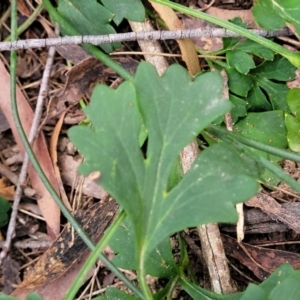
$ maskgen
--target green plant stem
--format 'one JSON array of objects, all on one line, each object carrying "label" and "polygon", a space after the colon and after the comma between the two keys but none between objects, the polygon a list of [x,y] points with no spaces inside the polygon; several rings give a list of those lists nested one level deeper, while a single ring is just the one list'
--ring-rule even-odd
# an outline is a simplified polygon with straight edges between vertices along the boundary
[{"label": "green plant stem", "polygon": [[[82,47],[92,54],[94,57],[98,59],[113,70],[122,77],[126,80],[131,80],[133,79],[133,75],[117,63],[107,55],[105,54],[96,47],[92,45],[84,44],[83,43]],[[43,0],[44,5],[55,22],[57,22],[62,29],[69,35],[80,35],[57,11],[52,5],[50,1],[51,0]]]},{"label": "green plant stem", "polygon": [[289,159],[298,162],[300,162],[300,155],[289,151],[270,146],[257,141],[251,139],[240,134],[234,133],[218,127],[214,125],[210,125],[206,130],[206,131],[215,136],[223,140],[230,141],[235,140],[241,142],[241,143],[256,149],[261,150],[266,152],[280,157],[285,159]]},{"label": "green plant stem", "polygon": [[[25,22],[17,28],[17,30],[16,35],[18,36],[26,30],[36,19],[44,7],[43,3],[40,3],[29,17],[30,18],[27,18]],[[11,41],[12,35],[9,35],[4,41],[6,42]]]},{"label": "green plant stem", "polygon": [[179,276],[177,276],[171,279],[170,280],[168,284],[169,285],[169,289],[167,294],[166,295],[166,300],[171,300],[173,299],[172,296],[178,282],[179,278]]},{"label": "green plant stem", "polygon": [[[21,123],[19,116],[16,97],[16,75],[17,55],[16,51],[11,51],[10,80],[10,88],[11,100],[12,112],[16,127],[18,133],[30,160],[39,177],[40,177],[43,183],[54,200],[59,207],[61,211],[68,220],[85,243],[92,251],[95,249],[95,246],[66,207],[59,197],[46,176],[38,162],[29,143]],[[99,257],[113,273],[121,279],[127,286],[127,287],[133,291],[137,290],[135,286],[102,254]],[[16,0],[11,0],[11,38],[14,42],[17,38],[17,7]]]},{"label": "green plant stem", "polygon": [[212,59],[210,60],[214,62],[212,63],[219,65],[220,67],[225,69],[226,71],[229,67],[226,62],[216,59]]},{"label": "green plant stem", "polygon": [[260,156],[259,159],[260,163],[266,168],[279,178],[281,180],[289,185],[295,192],[300,193],[300,184],[293,178],[286,173],[278,166],[273,163],[272,163],[267,159],[264,157]]},{"label": "green plant stem", "polygon": [[239,26],[229,22],[220,19],[210,15],[203,12],[197,11],[176,3],[171,2],[167,0],[150,0],[153,2],[161,4],[169,7],[186,14],[201,19],[205,20],[237,33],[264,46],[285,57],[294,65],[299,68],[300,66],[300,53],[294,53],[277,44],[272,41],[265,38],[257,35]]},{"label": "green plant stem", "polygon": [[142,246],[137,248],[141,250],[140,251],[138,259],[138,268],[137,273],[139,285],[144,296],[146,300],[151,300],[153,299],[153,295],[151,293],[149,288],[147,284],[146,277],[145,260],[146,262],[145,251],[145,242],[144,240],[141,244],[141,245]]},{"label": "green plant stem", "polygon": [[[73,300],[77,292],[81,286],[85,279],[89,271],[95,263],[98,258],[101,254],[104,248],[108,243],[121,223],[125,219],[126,214],[123,210],[117,218],[106,231],[104,235],[94,250],[86,261],[84,265],[81,269],[73,283],[72,286],[64,298],[64,300]],[[135,287],[134,291],[132,286],[131,289],[139,298],[144,299],[142,293]],[[124,279],[121,280],[124,282]]]}]

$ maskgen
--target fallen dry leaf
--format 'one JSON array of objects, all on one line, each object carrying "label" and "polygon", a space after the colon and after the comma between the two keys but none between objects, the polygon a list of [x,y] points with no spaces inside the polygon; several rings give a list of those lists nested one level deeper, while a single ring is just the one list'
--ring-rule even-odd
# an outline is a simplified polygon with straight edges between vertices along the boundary
[{"label": "fallen dry leaf", "polygon": [[[64,182],[66,184],[72,187],[74,183],[78,174],[77,170],[82,160],[70,155],[64,153],[59,156],[59,164],[61,171],[61,175]],[[107,192],[98,184],[87,177],[85,179],[84,177],[84,182],[82,188],[82,193],[85,195],[93,197],[98,199],[102,199],[106,197],[107,196]]]},{"label": "fallen dry leaf", "polygon": [[68,198],[65,192],[61,178],[60,171],[57,164],[58,160],[57,149],[57,143],[65,115],[66,114],[68,110],[65,110],[65,111],[61,116],[54,129],[53,130],[50,141],[50,155],[53,163],[54,171],[56,175],[58,187],[59,187],[60,195],[63,201],[67,208],[71,211],[72,209],[68,200]]},{"label": "fallen dry leaf", "polygon": [[[179,46],[183,60],[187,66],[187,68],[191,76],[194,76],[201,71],[199,61],[195,47],[194,43],[193,43],[192,39],[186,38],[187,39],[176,40]],[[172,8],[165,6],[161,4],[150,2],[152,6],[155,10],[160,16],[170,30],[181,30],[185,29],[183,24],[176,14]]]},{"label": "fallen dry leaf", "polygon": [[[215,38],[199,37],[195,37],[197,38],[192,38],[192,39],[197,46],[203,50],[209,52],[215,51],[223,49],[223,43],[222,38]],[[215,27],[211,24],[203,20],[195,18],[185,17],[185,15],[182,19],[186,29],[190,29],[203,28],[209,26],[210,26],[212,31]]]},{"label": "fallen dry leaf", "polygon": [[[107,79],[110,76],[114,76],[116,73],[94,57],[90,57],[75,65],[72,69],[66,73],[67,81],[65,85],[64,90],[56,96],[51,99],[48,106],[47,110],[47,114],[46,118],[43,123],[45,123],[52,118],[56,116],[61,114],[66,108],[65,102],[68,102],[70,106],[77,104],[78,100],[85,95],[90,95],[95,84]],[[138,65],[137,61],[131,58],[119,58],[114,59],[121,64],[125,69],[134,74]]]},{"label": "fallen dry leaf", "polygon": [[287,225],[291,229],[293,229],[296,233],[300,234],[300,224],[299,220],[300,216],[298,211],[289,210],[283,207],[275,200],[271,196],[261,193],[259,193],[253,197],[245,203],[247,206],[259,208],[269,216],[272,220],[279,221]]},{"label": "fallen dry leaf", "polygon": [[0,108],[0,133],[5,131],[9,129],[10,127],[2,111],[1,110]]},{"label": "fallen dry leaf", "polygon": [[296,73],[296,78],[292,81],[287,82],[288,89],[289,88],[300,88],[300,71],[298,68],[295,73]]},{"label": "fallen dry leaf", "polygon": [[27,17],[29,17],[31,14],[31,12],[26,3],[26,1],[22,0],[18,0],[17,3],[17,10],[23,15]]},{"label": "fallen dry leaf", "polygon": [[[81,256],[87,252],[88,248],[82,240],[74,230],[70,224],[67,224],[63,230],[60,236],[46,252],[42,255],[37,263],[32,270],[30,270],[23,281],[18,287],[34,290],[39,286],[48,284],[60,277],[67,272],[71,266],[77,263]],[[119,205],[111,198],[102,205],[98,203],[92,206],[86,211],[81,210],[75,214],[75,217],[93,242],[97,242],[103,233],[107,226],[114,216]]]},{"label": "fallen dry leaf", "polygon": [[2,292],[8,294],[9,294],[14,290],[13,285],[19,284],[21,280],[19,275],[20,267],[19,263],[10,257],[9,253],[3,261],[2,272],[1,284],[3,285],[3,289]]},{"label": "fallen dry leaf", "polygon": [[[32,292],[37,293],[43,297],[43,300],[61,300],[65,296],[66,292],[70,287],[78,274],[78,272],[83,266],[86,260],[89,256],[89,253],[85,253],[87,254],[81,256],[75,264],[71,266],[69,270],[60,277],[53,281],[47,284],[40,286],[36,287],[34,290],[25,288],[18,288],[10,295],[16,297],[21,300],[25,300],[28,294]],[[86,280],[93,275],[93,268],[87,276]]]},{"label": "fallen dry leaf", "polygon": [[[30,164],[28,171],[32,186],[40,196],[38,204],[45,219],[48,227],[48,232],[52,239],[54,239],[59,235],[60,229],[60,210],[50,195],[36,172]],[[22,143],[16,129],[12,114],[11,105],[9,100],[10,98],[10,76],[3,64],[0,60],[0,79],[1,85],[0,102],[0,106],[9,124],[19,148],[24,156],[25,151]],[[36,139],[33,146],[33,150],[41,166],[48,178],[54,188],[58,191],[56,179],[54,173],[52,163],[48,151],[44,135],[41,133]],[[26,134],[29,133],[33,117],[33,112],[29,104],[17,85],[17,100],[20,117]]]},{"label": "fallen dry leaf", "polygon": [[242,264],[252,271],[256,277],[262,280],[268,276],[277,268],[282,264],[287,262],[291,264],[295,269],[300,269],[300,254],[296,253],[266,248],[255,246],[249,245],[251,244],[242,243],[243,248],[238,244],[237,240],[227,236],[222,236],[224,247],[227,255],[236,259]]},{"label": "fallen dry leaf", "polygon": [[75,65],[88,58],[91,58],[91,55],[86,52],[80,45],[62,45],[60,46],[55,46],[56,51],[64,58],[67,60],[71,61],[71,63]]},{"label": "fallen dry leaf", "polygon": [[219,18],[226,21],[233,19],[237,17],[241,18],[244,23],[246,23],[248,28],[256,29],[260,29],[260,27],[255,23],[253,15],[251,9],[239,10],[235,10],[223,9],[216,7],[209,7],[205,12],[209,14]]},{"label": "fallen dry leaf", "polygon": [[7,181],[6,178],[0,178],[0,196],[8,200],[13,200],[14,198],[15,191],[14,186],[9,186]]}]

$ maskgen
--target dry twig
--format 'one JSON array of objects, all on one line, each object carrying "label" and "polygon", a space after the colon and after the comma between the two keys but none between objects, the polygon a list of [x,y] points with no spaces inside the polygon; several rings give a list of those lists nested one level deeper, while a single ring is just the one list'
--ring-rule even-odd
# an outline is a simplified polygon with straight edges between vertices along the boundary
[{"label": "dry twig", "polygon": [[[29,133],[28,140],[32,145],[38,133],[38,129],[40,121],[42,114],[44,99],[46,98],[51,69],[52,68],[55,52],[55,47],[50,47],[48,52],[48,56],[45,67],[36,106],[34,117],[31,128]],[[0,254],[0,265],[8,252],[10,248],[13,237],[14,236],[16,220],[18,211],[18,208],[22,194],[22,186],[26,178],[29,161],[28,153],[25,153],[23,164],[21,170],[16,189],[9,225],[7,231],[7,236],[1,253]]]},{"label": "dry twig", "polygon": [[[207,27],[206,28],[181,30],[167,31],[160,31],[134,32],[114,34],[91,36],[68,36],[55,38],[39,39],[34,39],[20,40],[12,42],[0,42],[0,51],[8,51],[20,49],[36,48],[54,46],[58,46],[72,44],[82,44],[84,43],[96,45],[106,44],[116,42],[130,41],[147,40],[154,40],[183,39],[199,37],[240,37],[240,35],[227,29]],[[254,30],[249,29],[249,31],[258,35],[266,37],[285,36],[289,36],[294,34],[287,28],[275,31],[269,31],[253,29]]]}]

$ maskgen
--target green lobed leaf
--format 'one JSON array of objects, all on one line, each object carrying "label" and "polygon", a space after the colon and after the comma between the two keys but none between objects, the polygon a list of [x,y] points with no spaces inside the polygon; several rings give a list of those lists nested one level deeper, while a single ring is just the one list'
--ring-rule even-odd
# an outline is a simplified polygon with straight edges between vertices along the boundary
[{"label": "green lobed leaf", "polygon": [[[212,146],[201,154],[190,171],[175,188],[168,192],[168,182],[171,169],[181,149],[191,141],[195,136],[215,119],[230,110],[230,102],[222,99],[223,82],[219,72],[207,73],[197,76],[193,82],[185,69],[177,65],[170,66],[163,76],[159,77],[154,67],[147,63],[140,63],[133,83],[125,82],[116,91],[100,85],[93,92],[90,106],[85,110],[94,128],[76,126],[69,131],[69,137],[86,159],[79,169],[82,173],[87,174],[93,171],[101,171],[100,183],[120,204],[133,224],[135,236],[137,240],[137,254],[143,253],[144,258],[165,238],[171,234],[184,228],[210,222],[234,222],[237,218],[234,205],[251,197],[258,190],[258,183],[252,178],[258,176],[255,163],[234,147],[226,144]],[[138,145],[138,137],[142,121],[140,112],[148,132],[147,152],[145,159]]]},{"label": "green lobed leaf", "polygon": [[180,157],[178,156],[173,165],[171,170],[168,182],[168,189],[166,190],[170,190],[177,185],[180,180],[181,180],[184,175],[183,168],[182,170],[182,165],[180,159]]},{"label": "green lobed leaf", "polygon": [[8,211],[10,210],[11,206],[9,202],[5,199],[1,197],[0,198],[0,228],[6,225],[9,219]]},{"label": "green lobed leaf", "polygon": [[239,51],[228,51],[226,54],[226,56],[227,62],[230,67],[234,67],[237,71],[243,74],[247,74],[250,70],[251,69],[255,68],[255,65],[253,60],[247,53]]},{"label": "green lobed leaf", "polygon": [[[233,223],[237,221],[237,217],[234,205],[250,198],[258,190],[258,184],[252,177],[258,177],[257,170],[257,166],[253,160],[248,160],[246,155],[232,146],[224,143],[214,145],[203,151],[195,161],[190,170],[173,190],[169,192],[158,206],[161,213],[153,215],[149,226],[148,241],[149,245],[157,243],[163,236],[179,231],[186,227],[194,227],[198,224],[224,222]],[[199,211],[196,216],[195,212],[199,206]]]},{"label": "green lobed leaf", "polygon": [[299,20],[300,12],[300,6],[298,0],[257,0],[254,5],[252,9],[255,20],[258,25],[268,30],[275,30],[280,29],[286,25],[286,23],[292,24],[295,27],[297,34],[300,34],[300,18]]},{"label": "green lobed leaf", "polygon": [[[260,284],[260,288],[261,287],[264,289],[266,293],[269,293],[275,288],[282,283],[285,279],[294,274],[295,274],[295,270],[293,268],[289,263],[285,263],[280,266],[266,279]],[[289,299],[291,299],[288,296],[288,292],[286,295],[288,300]]]},{"label": "green lobed leaf", "polygon": [[[84,1],[78,0],[59,0],[58,5],[58,10],[63,17],[82,35],[96,35],[116,33],[114,29],[110,24],[110,22],[113,18],[113,14],[106,8],[95,0]],[[121,43],[114,43],[110,44],[104,44],[100,46],[105,52],[110,53],[115,49],[121,47]]]},{"label": "green lobed leaf", "polygon": [[250,283],[247,288],[246,290],[241,297],[240,300],[254,300],[252,299],[259,300],[264,300],[268,299],[267,296],[267,294],[261,287],[254,284]]},{"label": "green lobed leaf", "polygon": [[121,203],[126,212],[130,212],[131,216],[134,221],[140,219],[140,214],[143,210],[143,205],[141,195],[141,189],[144,183],[144,175],[145,171],[143,155],[138,145],[138,137],[142,123],[141,116],[137,107],[136,92],[132,83],[128,82],[123,82],[116,91],[103,85],[97,85],[94,89],[91,99],[91,104],[84,110],[89,117],[94,128],[83,126],[74,127],[69,130],[69,135],[73,142],[84,156],[86,161],[79,167],[79,171],[86,176],[93,171],[101,171],[100,183],[115,199]]},{"label": "green lobed leaf", "polygon": [[[113,258],[113,263],[118,267],[124,269],[133,270],[137,270],[135,254],[135,241],[134,232],[132,227],[127,217],[125,220],[115,233],[114,238],[109,244],[110,246],[117,255]],[[160,278],[170,278],[178,273],[178,266],[175,264],[170,243],[169,236],[161,242],[155,248],[149,255],[145,264],[146,269],[148,274]]]},{"label": "green lobed leaf", "polygon": [[118,25],[119,25],[124,18],[132,21],[141,22],[145,19],[145,10],[143,5],[141,1],[139,0],[121,0],[117,1],[105,0],[101,0],[104,6],[108,9],[115,15],[113,19],[117,26]]},{"label": "green lobed leaf", "polygon": [[299,284],[300,280],[300,273],[299,271],[295,271],[295,273],[291,275],[287,278],[281,282],[279,281],[277,286],[274,288],[270,294],[270,299],[274,300],[289,299],[300,299],[300,288]]}]

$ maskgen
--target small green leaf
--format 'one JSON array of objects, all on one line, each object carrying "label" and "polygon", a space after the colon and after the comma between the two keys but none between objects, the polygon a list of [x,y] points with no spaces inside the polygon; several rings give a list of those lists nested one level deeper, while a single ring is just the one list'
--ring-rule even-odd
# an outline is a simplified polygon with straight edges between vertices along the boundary
[{"label": "small green leaf", "polygon": [[246,29],[247,27],[247,23],[243,22],[243,21],[240,17],[236,17],[230,20],[229,21],[229,22],[239,26]]},{"label": "small green leaf", "polygon": [[124,0],[120,1],[102,0],[102,2],[107,9],[108,9],[115,15],[113,19],[117,26],[118,25],[119,25],[124,18],[132,21],[141,22],[145,19],[145,10],[143,5],[141,1],[139,0]]},{"label": "small green leaf", "polygon": [[250,107],[250,111],[271,111],[272,109],[272,107],[266,96],[262,91],[259,86],[257,82],[254,85],[253,89],[250,92],[247,98]]},{"label": "small green leaf", "polygon": [[236,131],[250,138],[264,143],[272,146],[284,149],[287,147],[286,135],[286,131],[284,121],[284,115],[283,111],[271,111],[267,112],[255,113],[250,113],[234,127]]},{"label": "small green leaf", "polygon": [[43,299],[39,294],[35,293],[30,293],[26,298],[26,300],[43,300]]},{"label": "small green leaf", "polygon": [[289,147],[292,151],[299,152],[300,152],[300,119],[299,117],[295,117],[289,114],[285,114],[285,122],[287,130],[287,139]]},{"label": "small green leaf", "polygon": [[125,292],[113,287],[109,287],[106,289],[105,296],[100,296],[92,299],[95,300],[132,300],[137,300],[140,298],[126,294]]},{"label": "small green leaf", "polygon": [[239,51],[228,51],[226,54],[226,56],[227,62],[230,67],[232,67],[236,68],[237,71],[243,74],[247,74],[250,70],[251,69],[255,68],[255,65],[253,59],[246,53]]},{"label": "small green leaf", "polygon": [[[286,130],[284,120],[284,111],[267,111],[269,112],[253,113],[249,113],[245,118],[241,120],[236,124],[234,130],[250,138],[278,148],[285,149],[287,148]],[[270,184],[274,184],[278,183],[278,179],[274,175],[269,172],[265,172],[262,177],[264,180]],[[280,158],[270,155],[265,152],[258,150],[252,149],[253,152],[268,159],[273,162],[278,162]]]},{"label": "small green leaf", "polygon": [[258,25],[268,30],[275,30],[280,29],[285,26],[286,22],[292,24],[295,28],[297,33],[300,34],[300,21],[299,17],[300,15],[300,11],[299,0],[257,0],[254,5],[252,9],[255,20]]},{"label": "small green leaf", "polygon": [[[256,82],[256,86],[263,90],[268,97],[268,101],[270,101],[273,110],[284,110],[289,111],[286,101],[286,96],[288,91],[288,87],[286,86],[286,82],[295,78],[295,74],[296,68],[286,59],[278,56],[272,61],[267,61],[265,62],[255,69],[251,71],[249,75],[252,77],[254,82]],[[261,105],[257,102],[255,106],[255,110],[263,110],[266,105],[267,100],[265,95],[261,95],[260,99],[262,100]],[[250,98],[248,103],[252,104],[251,103]]]},{"label": "small green leaf", "polygon": [[296,117],[299,117],[300,115],[300,89],[296,88],[292,88],[294,89],[290,89],[287,95],[287,99],[286,97],[287,103],[290,109],[292,114]]},{"label": "small green leaf", "polygon": [[1,197],[0,198],[0,228],[6,225],[9,219],[8,211],[10,210],[11,206],[9,202],[5,199]]},{"label": "small green leaf", "polygon": [[231,111],[232,119],[233,123],[237,123],[235,122],[241,117],[243,117],[247,115],[247,102],[243,99],[240,98],[233,95],[230,95],[230,101],[232,102],[233,106],[232,110]]},{"label": "small green leaf", "polygon": [[295,88],[290,90],[289,91],[287,95],[287,103],[290,109],[292,114],[285,113],[285,120],[287,131],[287,138],[289,146],[290,149],[296,152],[300,152],[300,98],[300,89]]},{"label": "small green leaf", "polygon": [[284,81],[289,81],[295,78],[295,74],[296,68],[286,59],[279,56],[275,56],[277,57],[273,61],[269,61],[262,64],[254,70],[253,70],[252,74],[258,75],[262,77],[265,77],[271,80]]},{"label": "small green leaf", "polygon": [[20,300],[18,298],[11,296],[10,296],[0,293],[0,300]]},{"label": "small green leaf", "polygon": [[253,86],[253,82],[251,77],[240,73],[234,68],[229,68],[225,71],[227,71],[229,82],[228,80],[229,90],[239,96],[246,97],[249,91]]},{"label": "small green leaf", "polygon": [[247,75],[239,73],[235,68],[230,67],[226,70],[228,75],[228,83],[230,92],[238,96],[246,97],[246,100],[249,104],[249,111],[258,111],[281,110],[289,111],[289,109],[285,99],[288,91],[288,88],[286,82],[295,78],[295,74],[296,68],[286,59],[278,56],[277,55],[273,61],[266,61],[256,68],[251,70]]},{"label": "small green leaf", "polygon": [[[82,35],[101,35],[106,34],[115,33],[114,28],[110,25],[113,15],[110,11],[100,4],[95,0],[84,1],[78,0],[59,0],[58,6],[58,10],[63,17]],[[105,51],[109,53],[115,49],[121,47],[121,43],[114,43],[110,44],[104,44],[100,47]]]},{"label": "small green leaf", "polygon": [[260,75],[256,76],[257,83],[263,91],[265,91],[268,96],[270,103],[271,101],[272,109],[275,110],[282,110],[289,111],[289,109],[285,99],[288,91],[288,87],[284,84],[276,83],[271,81],[267,78]]},{"label": "small green leaf", "polygon": [[266,60],[273,60],[274,56],[274,52],[267,48],[249,39],[246,39],[245,41],[241,43],[237,43],[235,47],[234,48],[235,50],[242,51],[247,53],[251,53]]}]

